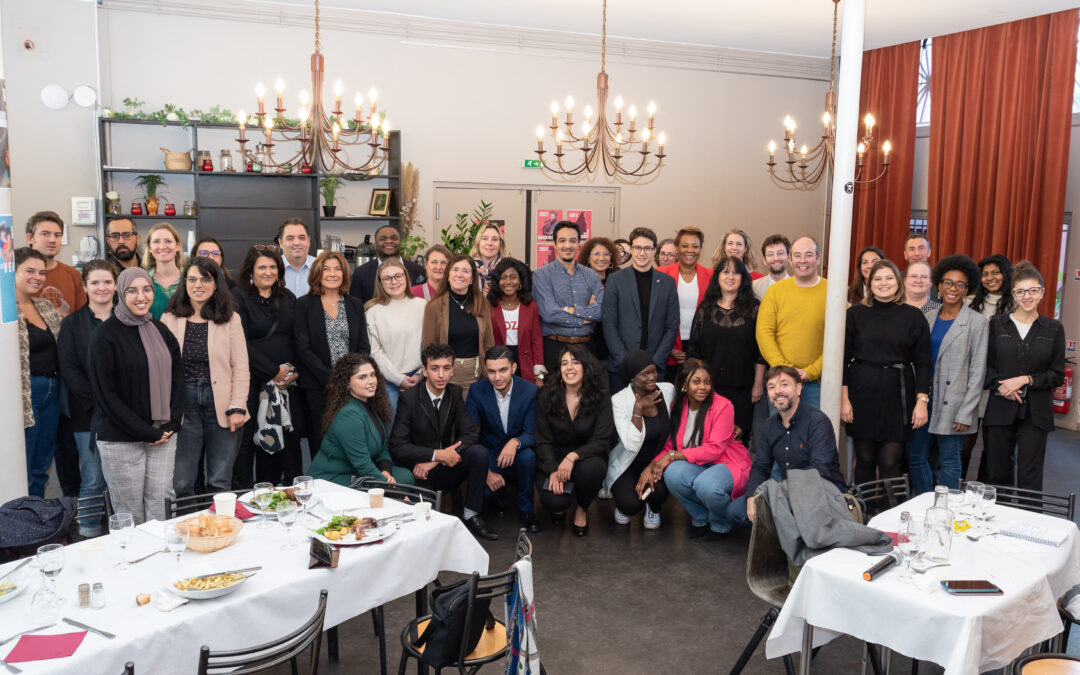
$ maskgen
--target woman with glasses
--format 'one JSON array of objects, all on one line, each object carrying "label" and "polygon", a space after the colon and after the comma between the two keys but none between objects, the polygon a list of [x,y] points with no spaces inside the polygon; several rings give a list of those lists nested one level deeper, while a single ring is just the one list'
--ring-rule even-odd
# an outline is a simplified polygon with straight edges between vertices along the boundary
[{"label": "woman with glasses", "polygon": [[193,495],[200,463],[204,461],[205,486],[209,492],[229,490],[243,426],[249,417],[247,407],[250,384],[250,374],[246,339],[240,317],[235,313],[233,299],[225,284],[220,268],[211,258],[195,257],[185,264],[181,286],[170,300],[161,322],[172,331],[181,347],[185,385],[184,419],[178,437],[173,485],[177,498]]},{"label": "woman with glasses", "polygon": [[671,238],[667,238],[660,241],[657,248],[654,260],[656,267],[659,268],[673,264],[677,261],[678,253],[678,249],[676,240]]},{"label": "woman with glasses", "polygon": [[218,241],[212,237],[204,236],[197,241],[190,251],[189,258],[202,257],[207,257],[217,263],[223,274],[230,291],[235,288],[236,284],[226,265],[224,253],[223,249]]},{"label": "woman with glasses", "polygon": [[491,321],[495,345],[504,345],[509,347],[519,368],[518,374],[530,382],[542,385],[547,372],[543,362],[542,333],[538,310],[532,296],[531,273],[525,264],[513,258],[503,258],[493,270],[487,298],[491,306]]},{"label": "woman with glasses", "polygon": [[[244,426],[232,475],[232,489],[247,489],[257,482],[270,482],[276,485],[291,485],[294,478],[303,473],[299,431],[295,415],[300,407],[294,394],[299,376],[295,349],[294,332],[296,297],[285,285],[285,264],[274,245],[257,245],[251,247],[242,264],[237,285],[232,294],[246,339],[250,380],[246,406],[251,416]],[[291,429],[281,423],[287,412]]]},{"label": "woman with glasses", "polygon": [[424,265],[426,281],[411,288],[412,295],[428,302],[438,293],[445,281],[447,265],[453,254],[447,247],[441,244],[437,244],[430,247],[426,253]]},{"label": "woman with glasses", "polygon": [[481,363],[480,356],[494,345],[490,306],[481,292],[478,271],[472,259],[468,255],[456,254],[449,260],[447,282],[425,308],[422,339],[424,346],[434,343],[449,344],[455,355],[454,372],[450,382],[461,387],[463,398],[467,398],[469,386],[479,379]]},{"label": "woman with glasses", "polygon": [[1047,434],[1054,429],[1051,390],[1064,382],[1064,326],[1058,321],[1040,314],[1037,308],[1045,293],[1041,274],[1030,262],[1020,261],[1013,270],[1012,293],[1015,309],[1010,313],[995,316],[990,320],[986,380],[990,395],[983,421],[987,482],[1013,486],[1015,462],[1015,484],[1020,488],[1041,491]]},{"label": "woman with glasses", "polygon": [[[940,303],[930,298],[930,291],[932,287],[932,267],[927,263],[922,261],[909,263],[904,273],[903,283],[904,287],[905,304],[914,307],[924,314],[940,308]],[[866,298],[872,298],[872,294],[868,294]]]},{"label": "woman with glasses", "polygon": [[376,274],[375,295],[365,306],[368,336],[372,356],[387,390],[391,417],[395,414],[400,393],[420,384],[422,380],[420,355],[423,345],[422,341],[425,301],[413,295],[408,285],[409,277],[407,268],[399,259],[389,258],[381,263]]},{"label": "woman with glasses", "polygon": [[[928,424],[916,430],[907,447],[908,462],[912,488],[917,495],[932,490],[935,483],[958,489],[963,477],[961,455],[964,439],[977,431],[977,407],[985,376],[988,320],[964,304],[968,291],[978,280],[978,269],[972,259],[965,255],[951,255],[939,261],[933,271],[933,280],[942,300],[941,307],[925,314],[930,326],[931,348],[931,404]],[[929,463],[931,441],[936,441],[941,468],[936,483]]]},{"label": "woman with glasses", "polygon": [[493,223],[487,223],[478,231],[468,255],[473,258],[479,273],[482,293],[486,295],[489,290],[490,274],[497,264],[508,255],[501,228]]},{"label": "woman with glasses", "polygon": [[704,298],[714,271],[699,263],[705,235],[698,227],[684,227],[678,231],[674,240],[677,256],[670,263],[658,268],[659,271],[670,276],[676,280],[679,306],[680,323],[671,354],[667,361],[666,381],[674,382],[680,366],[686,359],[692,348],[691,339],[691,329],[697,309]]},{"label": "woman with glasses", "polygon": [[176,433],[180,428],[185,406],[185,378],[180,346],[173,333],[149,314],[155,292],[149,274],[141,268],[128,268],[119,274],[117,281],[118,302],[112,316],[93,332],[90,342],[90,383],[96,403],[91,429],[96,438],[104,475],[115,512],[133,514],[136,525],[151,519],[165,520],[165,498],[172,495],[176,448]]},{"label": "woman with glasses", "polygon": [[153,284],[154,298],[150,311],[153,318],[158,321],[165,311],[170,299],[176,291],[180,283],[184,261],[181,245],[180,235],[172,225],[163,221],[152,226],[147,235],[147,244],[143,259],[143,267],[148,270]]}]

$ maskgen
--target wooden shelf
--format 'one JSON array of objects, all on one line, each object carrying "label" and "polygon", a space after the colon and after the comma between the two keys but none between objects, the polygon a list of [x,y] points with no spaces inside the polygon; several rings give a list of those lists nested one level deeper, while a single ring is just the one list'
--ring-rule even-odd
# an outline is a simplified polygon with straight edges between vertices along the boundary
[{"label": "wooden shelf", "polygon": [[196,220],[198,216],[186,216],[182,215],[168,216],[163,214],[153,215],[110,214],[106,214],[106,217],[117,218],[126,218],[134,220],[151,220]]},{"label": "wooden shelf", "polygon": [[120,168],[103,167],[102,171],[106,173],[125,173],[148,174],[182,174],[191,175],[195,173],[193,170],[186,170],[146,169]]},{"label": "wooden shelf", "polygon": [[396,216],[353,216],[331,217],[321,216],[319,220],[326,221],[395,221],[400,219]]}]

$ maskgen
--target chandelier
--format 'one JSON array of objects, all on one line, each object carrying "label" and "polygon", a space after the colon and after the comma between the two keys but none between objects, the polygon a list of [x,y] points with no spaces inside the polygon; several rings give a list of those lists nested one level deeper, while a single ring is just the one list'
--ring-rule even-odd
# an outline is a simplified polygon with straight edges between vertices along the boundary
[{"label": "chandelier", "polygon": [[[601,70],[597,77],[597,115],[594,121],[592,106],[586,106],[581,130],[576,130],[573,115],[574,99],[568,96],[565,102],[565,119],[560,127],[558,103],[552,102],[550,132],[555,148],[551,162],[545,159],[544,139],[545,131],[542,125],[537,127],[537,152],[542,169],[552,176],[573,180],[585,174],[596,175],[601,168],[609,178],[632,182],[654,174],[662,167],[666,134],[654,132],[655,103],[649,102],[647,127],[637,128],[637,108],[632,104],[626,112],[625,122],[622,96],[616,96],[614,121],[609,121],[607,108],[608,94],[608,76],[606,72],[606,16],[607,0],[604,0],[601,51]],[[655,143],[656,154],[649,148]]]},{"label": "chandelier", "polygon": [[[825,100],[825,111],[822,117],[823,130],[820,139],[813,147],[797,144],[795,136],[796,122],[790,115],[784,118],[785,135],[784,140],[786,171],[781,169],[779,176],[776,171],[777,162],[775,156],[777,149],[776,141],[770,141],[768,145],[769,158],[767,165],[773,182],[784,189],[805,190],[814,190],[823,177],[832,173],[834,162],[836,102],[835,73],[839,0],[833,0],[834,8],[829,88]],[[862,185],[876,182],[884,177],[890,165],[891,144],[888,140],[881,144],[882,164],[880,172],[872,178],[860,179],[864,168],[866,155],[873,147],[875,142],[873,131],[876,121],[872,114],[867,113],[863,119],[864,133],[857,147],[857,153],[854,183]]]},{"label": "chandelier", "polygon": [[[321,50],[319,12],[319,0],[315,0],[315,50],[311,57],[311,99],[305,89],[300,92],[299,118],[286,119],[283,99],[284,83],[280,77],[275,81],[276,103],[272,115],[265,110],[265,89],[261,83],[256,87],[258,130],[266,137],[261,143],[266,152],[257,158],[247,147],[246,128],[249,119],[242,110],[237,116],[240,150],[247,160],[259,162],[263,166],[287,170],[297,167],[303,173],[311,173],[314,169],[324,173],[377,173],[389,156],[390,123],[376,111],[377,92],[373,87],[369,93],[369,111],[365,120],[361,93],[355,95],[355,112],[352,118],[346,118],[342,106],[343,84],[338,80],[334,86],[334,107],[329,111],[323,105],[324,59]],[[299,143],[299,149],[275,160],[272,149],[283,142]],[[364,159],[357,163],[351,162],[346,149],[351,150]]]}]

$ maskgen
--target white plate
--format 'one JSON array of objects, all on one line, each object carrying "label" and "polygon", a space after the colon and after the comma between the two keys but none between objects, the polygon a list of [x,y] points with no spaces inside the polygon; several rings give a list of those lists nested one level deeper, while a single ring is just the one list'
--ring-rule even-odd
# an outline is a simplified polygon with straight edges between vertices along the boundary
[{"label": "white plate", "polygon": [[[232,584],[225,587],[206,590],[183,590],[176,588],[173,582],[170,582],[167,587],[169,591],[183,598],[196,600],[217,598],[229,594],[245,583],[254,574],[247,574],[243,578]],[[176,579],[172,581],[177,581],[180,579]]]},{"label": "white plate", "polygon": [[15,584],[16,588],[10,592],[0,596],[0,604],[4,603],[11,600],[22,593],[29,584],[30,578],[25,570],[20,570],[0,582],[0,584],[11,582]]},{"label": "white plate", "polygon": [[335,540],[329,539],[319,534],[313,530],[307,530],[308,536],[322,542],[333,545],[340,546],[353,546],[378,542],[388,538],[398,531],[399,522],[391,522],[376,528],[366,531],[362,540],[356,540],[355,535],[351,533],[344,538],[339,540]]},{"label": "white plate", "polygon": [[[256,515],[263,515],[262,511],[254,502],[254,493],[250,491],[238,497],[238,503],[243,501],[243,506]],[[309,512],[315,506],[319,503],[319,496],[313,494],[308,503],[308,508]],[[268,511],[264,514],[269,518],[276,518],[276,511]],[[298,502],[298,509],[301,513],[303,508]]]},{"label": "white plate", "polygon": [[368,499],[366,494],[358,491],[340,492],[334,492],[323,495],[322,502],[324,509],[335,515],[348,511],[356,510],[368,507]]}]

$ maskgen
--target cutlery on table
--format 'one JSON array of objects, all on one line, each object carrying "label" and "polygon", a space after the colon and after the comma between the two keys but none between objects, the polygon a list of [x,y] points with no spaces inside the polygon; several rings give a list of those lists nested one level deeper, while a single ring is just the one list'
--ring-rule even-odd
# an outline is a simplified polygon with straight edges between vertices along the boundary
[{"label": "cutlery on table", "polygon": [[22,673],[22,671],[14,666],[1,659],[0,660],[0,665],[2,665],[10,672],[16,674]]},{"label": "cutlery on table", "polygon": [[924,565],[917,565],[913,564],[911,568],[914,571],[921,574],[925,574],[928,570],[937,567],[948,566],[952,563],[946,562],[937,562],[933,563],[928,563]]},{"label": "cutlery on table", "polygon": [[3,645],[25,634],[33,633],[44,629],[49,628],[55,625],[55,623],[51,623],[44,625],[26,630],[15,634],[3,640],[0,640],[0,645]]},{"label": "cutlery on table", "polygon": [[977,541],[986,536],[989,536],[998,534],[1001,532],[994,530],[990,530],[979,533],[965,532],[967,538],[972,541]]},{"label": "cutlery on table", "polygon": [[245,568],[196,576],[191,579],[204,579],[229,574],[243,574],[246,576],[250,576],[263,568],[260,566],[257,567]]},{"label": "cutlery on table", "polygon": [[156,550],[135,560],[128,561],[129,565],[141,562],[157,554],[161,553],[168,552],[168,548]]},{"label": "cutlery on table", "polygon": [[17,565],[7,572],[0,576],[0,581],[1,581],[31,562],[34,558],[30,557],[25,559]]},{"label": "cutlery on table", "polygon": [[116,637],[114,634],[98,629],[92,627],[83,623],[64,617],[62,620],[70,625],[90,631],[108,639],[112,639]]}]

